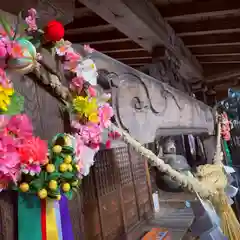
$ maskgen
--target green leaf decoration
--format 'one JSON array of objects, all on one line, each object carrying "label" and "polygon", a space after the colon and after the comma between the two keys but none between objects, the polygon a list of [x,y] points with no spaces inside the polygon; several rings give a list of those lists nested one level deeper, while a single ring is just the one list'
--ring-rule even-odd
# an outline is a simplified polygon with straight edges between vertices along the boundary
[{"label": "green leaf decoration", "polygon": [[53,163],[55,166],[56,170],[58,170],[60,165],[63,163],[63,158],[60,156],[54,156],[56,157],[52,158]]},{"label": "green leaf decoration", "polygon": [[61,179],[62,178],[66,180],[72,180],[70,179],[74,178],[74,174],[71,172],[65,172],[61,175]]},{"label": "green leaf decoration", "polygon": [[[39,39],[34,38],[31,36],[30,35],[31,39],[29,40],[28,38],[29,42],[30,40],[31,42],[35,47],[37,50],[41,45],[41,40]],[[25,36],[24,38],[26,38]]]},{"label": "green leaf decoration", "polygon": [[60,188],[55,189],[57,190],[50,190],[49,188],[48,192],[48,196],[50,196],[56,198],[56,196],[60,195]]},{"label": "green leaf decoration", "polygon": [[67,146],[63,146],[62,151],[64,153],[69,154],[73,154],[74,150],[73,147]]},{"label": "green leaf decoration", "polygon": [[30,183],[30,187],[37,191],[38,191],[43,188],[43,186],[44,182],[39,178],[38,178],[34,180]]},{"label": "green leaf decoration", "polygon": [[15,115],[21,113],[24,109],[24,97],[20,95],[21,94],[15,92],[12,97],[11,100],[11,102],[9,106],[8,105],[8,110],[0,113],[3,113],[1,114],[11,115]]},{"label": "green leaf decoration", "polygon": [[12,39],[11,32],[11,28],[7,21],[6,20],[3,16],[0,16],[0,24],[2,25],[3,29],[6,33],[8,35],[9,39]]},{"label": "green leaf decoration", "polygon": [[58,172],[54,172],[50,174],[49,174],[47,178],[48,181],[53,180],[57,180],[61,175],[62,174]]},{"label": "green leaf decoration", "polygon": [[65,192],[64,193],[64,194],[67,198],[68,200],[72,200],[73,195],[73,191],[69,190],[71,191]]}]

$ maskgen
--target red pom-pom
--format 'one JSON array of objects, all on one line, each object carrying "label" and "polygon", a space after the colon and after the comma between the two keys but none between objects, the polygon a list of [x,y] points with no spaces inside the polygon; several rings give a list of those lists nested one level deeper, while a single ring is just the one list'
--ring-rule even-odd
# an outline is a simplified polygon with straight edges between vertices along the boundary
[{"label": "red pom-pom", "polygon": [[48,23],[45,28],[44,30],[45,32],[44,37],[45,35],[46,40],[53,41],[55,42],[61,40],[64,36],[64,29],[63,25],[59,22],[55,20],[49,22]]}]

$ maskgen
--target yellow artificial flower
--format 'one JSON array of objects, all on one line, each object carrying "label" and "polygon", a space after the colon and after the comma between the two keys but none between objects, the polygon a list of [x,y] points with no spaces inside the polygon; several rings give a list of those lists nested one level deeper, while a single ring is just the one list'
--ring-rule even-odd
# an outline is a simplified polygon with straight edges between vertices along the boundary
[{"label": "yellow artificial flower", "polygon": [[73,106],[76,111],[82,115],[83,115],[88,118],[89,118],[91,114],[93,119],[94,118],[96,121],[96,118],[93,114],[97,115],[98,110],[98,106],[96,98],[90,98],[87,96],[88,97],[77,96],[77,97],[73,99]]},{"label": "yellow artificial flower", "polygon": [[87,103],[87,97],[85,97],[85,98],[81,96],[78,96],[74,98],[73,101],[73,105],[74,109],[78,112],[83,113],[84,110]]},{"label": "yellow artificial flower", "polygon": [[98,111],[98,107],[96,98],[90,98],[87,105],[86,106],[84,112],[84,114],[88,117],[93,113],[97,113]]},{"label": "yellow artificial flower", "polygon": [[88,120],[94,123],[99,123],[99,117],[97,113],[93,113],[91,114],[90,114],[88,119],[90,119]]},{"label": "yellow artificial flower", "polygon": [[0,87],[0,108],[2,111],[6,111],[8,110],[8,106],[11,102],[11,97],[14,93],[14,89],[12,88],[4,88],[1,84]]}]

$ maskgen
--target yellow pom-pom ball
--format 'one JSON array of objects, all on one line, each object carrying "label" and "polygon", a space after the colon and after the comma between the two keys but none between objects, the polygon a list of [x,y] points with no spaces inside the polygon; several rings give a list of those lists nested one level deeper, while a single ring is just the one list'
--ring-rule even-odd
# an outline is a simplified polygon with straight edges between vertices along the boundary
[{"label": "yellow pom-pom ball", "polygon": [[76,171],[80,171],[80,168],[76,163],[75,168],[78,170]]},{"label": "yellow pom-pom ball", "polygon": [[76,187],[78,184],[78,180],[75,181],[70,184],[74,187]]},{"label": "yellow pom-pom ball", "polygon": [[69,164],[72,162],[72,157],[69,155],[67,155],[64,159],[64,163]]},{"label": "yellow pom-pom ball", "polygon": [[19,187],[22,192],[27,192],[29,189],[29,184],[27,183],[21,183]]},{"label": "yellow pom-pom ball", "polygon": [[38,193],[39,198],[41,199],[45,199],[47,197],[47,193],[48,194],[46,189],[41,189]]},{"label": "yellow pom-pom ball", "polygon": [[62,149],[63,148],[59,145],[55,145],[52,149],[53,152],[57,154],[61,153]]},{"label": "yellow pom-pom ball", "polygon": [[64,163],[62,163],[59,168],[60,171],[63,172],[64,172],[68,170],[68,165]]},{"label": "yellow pom-pom ball", "polygon": [[68,167],[68,171],[72,172],[73,170],[73,168],[71,164],[68,164],[67,167]]},{"label": "yellow pom-pom ball", "polygon": [[72,146],[72,142],[70,137],[68,136],[64,136],[64,143],[65,141],[64,145],[67,146]]},{"label": "yellow pom-pom ball", "polygon": [[56,200],[60,201],[61,199],[61,195],[57,195],[56,198]]},{"label": "yellow pom-pom ball", "polygon": [[69,183],[65,183],[62,185],[62,189],[64,192],[68,192],[70,189],[71,188]]},{"label": "yellow pom-pom ball", "polygon": [[50,181],[48,187],[49,185],[49,189],[54,190],[56,190],[58,185],[57,186],[57,181],[56,180],[52,180]]},{"label": "yellow pom-pom ball", "polygon": [[54,164],[47,164],[46,169],[47,172],[50,173],[54,172],[55,171],[55,167]]}]

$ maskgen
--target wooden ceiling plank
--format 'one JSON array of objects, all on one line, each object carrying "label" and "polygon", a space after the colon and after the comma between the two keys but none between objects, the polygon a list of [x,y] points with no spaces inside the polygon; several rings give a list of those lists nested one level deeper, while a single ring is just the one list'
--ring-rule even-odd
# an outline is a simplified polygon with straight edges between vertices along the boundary
[{"label": "wooden ceiling plank", "polygon": [[240,32],[239,24],[240,20],[240,16],[236,16],[238,17],[229,17],[217,19],[210,19],[191,22],[184,23],[180,22],[176,23],[171,23],[171,25],[179,37],[180,36],[201,35],[211,34],[218,33],[223,33]]},{"label": "wooden ceiling plank", "polygon": [[129,39],[125,40],[127,41],[113,42],[108,42],[108,44],[97,43],[93,43],[92,42],[91,47],[101,52],[112,51],[118,51],[132,49],[143,49],[140,46],[131,40]]},{"label": "wooden ceiling plank", "polygon": [[135,58],[142,57],[151,57],[151,55],[146,51],[145,50],[139,51],[132,50],[132,51],[119,52],[105,53],[106,54],[111,57],[117,59],[126,58],[130,58],[134,56]]},{"label": "wooden ceiling plank", "polygon": [[202,43],[198,44],[193,43],[191,44],[186,44],[187,47],[191,49],[194,48],[198,48],[213,47],[219,47],[234,46],[238,46],[240,45],[240,41],[236,42],[232,42],[222,43],[204,43],[200,44]]},{"label": "wooden ceiling plank", "polygon": [[87,27],[93,27],[101,25],[107,25],[108,23],[100,17],[94,13],[93,12],[89,15],[87,15],[80,18],[77,18],[75,17],[74,21],[73,21],[65,26],[66,31],[68,29],[84,28]]},{"label": "wooden ceiling plank", "polygon": [[206,45],[213,44],[211,45],[224,44],[229,44],[240,41],[240,32],[234,32],[236,33],[222,34],[218,34],[206,35],[201,37],[197,36],[186,36],[182,37],[182,38],[184,42],[187,46],[191,45]]},{"label": "wooden ceiling plank", "polygon": [[240,54],[240,44],[238,45],[227,45],[205,46],[194,48],[196,47],[190,47],[191,52],[196,56],[211,55],[215,54],[218,55],[229,55]]},{"label": "wooden ceiling plank", "polygon": [[206,78],[205,79],[206,83],[213,83],[232,78],[239,77],[240,75],[240,70],[238,69],[234,70],[224,72],[214,75],[210,76]]},{"label": "wooden ceiling plank", "polygon": [[102,17],[106,21],[113,25],[135,42],[148,51],[151,52],[154,46],[163,45],[174,54],[181,64],[180,71],[186,72],[189,78],[195,78],[202,79],[202,70],[201,66],[194,56],[192,56],[190,51],[186,48],[180,38],[175,35],[173,30],[163,19],[154,5],[150,1],[144,0],[139,1],[133,0],[100,0],[96,1],[86,0],[80,0],[80,2]]},{"label": "wooden ceiling plank", "polygon": [[78,28],[72,29],[66,29],[65,32],[66,35],[74,35],[86,33],[99,32],[105,32],[116,29],[111,25],[109,24],[106,25],[102,25],[91,27]]},{"label": "wooden ceiling plank", "polygon": [[231,61],[229,62],[236,61],[240,61],[240,55],[222,55],[218,56],[214,55],[212,56],[200,56],[196,57],[198,58],[200,62],[224,62]]},{"label": "wooden ceiling plank", "polygon": [[224,14],[231,13],[233,10],[240,9],[240,1],[236,0],[227,1],[225,0],[217,0],[205,1],[199,0],[201,1],[194,1],[178,4],[170,4],[163,6],[158,6],[159,11],[161,12],[162,16],[170,21],[173,20],[177,16],[196,15],[200,16],[198,15],[208,14],[208,16],[213,16],[220,13]]},{"label": "wooden ceiling plank", "polygon": [[[239,64],[240,62],[240,61],[202,61],[199,63],[204,64]],[[221,67],[220,65],[219,67]]]},{"label": "wooden ceiling plank", "polygon": [[[199,21],[204,19],[221,18],[228,16],[239,16],[240,12],[240,8],[236,8],[238,9],[225,10],[221,11],[209,12],[205,12],[193,14],[180,15],[180,16],[165,17],[164,19],[170,23],[180,22],[185,23],[195,21]],[[161,13],[161,8],[160,11]]]},{"label": "wooden ceiling plank", "polygon": [[76,35],[68,34],[65,35],[65,39],[66,39],[74,43],[84,43],[103,42],[107,42],[120,41],[120,39],[129,39],[124,34],[120,32],[116,29],[114,29],[109,31],[103,32],[97,32],[77,34]]},{"label": "wooden ceiling plank", "polygon": [[101,51],[102,53],[107,54],[113,54],[124,53],[122,54],[126,53],[127,54],[133,52],[146,52],[146,54],[149,54],[146,50],[140,47],[139,48],[121,49],[113,50]]},{"label": "wooden ceiling plank", "polygon": [[203,57],[231,57],[231,56],[233,57],[238,56],[236,57],[240,57],[240,52],[235,52],[231,53],[207,53],[199,54],[195,54],[195,56],[200,58]]}]

